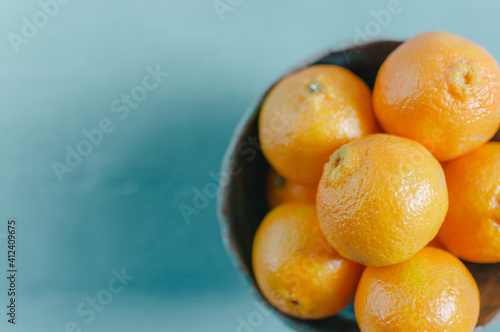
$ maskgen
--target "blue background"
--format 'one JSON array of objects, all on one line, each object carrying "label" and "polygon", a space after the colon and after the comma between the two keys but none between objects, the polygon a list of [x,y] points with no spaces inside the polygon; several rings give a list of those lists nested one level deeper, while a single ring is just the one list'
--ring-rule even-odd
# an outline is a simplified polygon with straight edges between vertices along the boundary
[{"label": "blue background", "polygon": [[[37,0],[10,1],[0,0],[0,7],[0,221],[0,271],[6,271],[6,220],[14,217],[18,222],[18,324],[14,327],[5,323],[6,279],[0,276],[0,331],[64,331],[67,323],[73,321],[84,331],[247,331],[238,326],[259,312],[228,259],[220,238],[213,196],[201,202],[196,214],[184,219],[179,209],[180,205],[193,206],[195,191],[214,187],[211,172],[218,173],[222,156],[235,126],[246,108],[287,69],[315,53],[345,42],[352,44],[358,31],[372,28],[370,39],[404,39],[426,30],[445,30],[462,35],[482,45],[500,60],[498,2],[417,1],[401,0],[402,11],[383,24],[375,23],[371,12],[386,9],[390,1],[345,1],[317,0],[241,1],[220,17],[211,0],[166,1],[162,0],[73,0],[59,9],[38,32],[15,50],[10,40],[12,33],[22,36],[23,17],[31,21],[41,9]],[[67,145],[75,149],[84,136],[81,131],[95,129],[103,118],[111,119],[115,129],[59,182],[52,167],[54,161],[64,163]],[[142,83],[148,66],[170,73],[123,121],[111,108],[113,102]],[[124,269],[135,278],[90,320],[75,311],[79,305],[108,287],[113,272]],[[262,315],[251,331],[289,331],[276,317]],[[499,331],[499,327],[490,327],[487,331]]]}]

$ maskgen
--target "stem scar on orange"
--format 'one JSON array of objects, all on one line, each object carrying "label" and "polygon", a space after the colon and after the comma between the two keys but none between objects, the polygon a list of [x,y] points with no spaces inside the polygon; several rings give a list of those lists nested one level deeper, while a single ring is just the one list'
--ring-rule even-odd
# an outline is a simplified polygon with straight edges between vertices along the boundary
[{"label": "stem scar on orange", "polygon": [[317,185],[309,186],[300,184],[286,179],[271,168],[268,171],[266,182],[266,190],[267,200],[270,207],[273,208],[285,202],[292,202],[315,203]]},{"label": "stem scar on orange", "polygon": [[448,196],[444,173],[440,164],[423,146],[412,140],[387,134],[373,134],[353,141],[343,146],[333,154],[330,160],[326,165],[319,185],[316,201],[320,226],[328,241],[342,256],[359,263],[371,266],[383,266],[398,263],[409,258],[429,243],[436,235],[445,217],[448,207]]},{"label": "stem scar on orange", "polygon": [[381,67],[377,75],[373,93],[373,104],[376,117],[385,132],[413,139],[424,145],[441,162],[448,161],[476,149],[494,136],[500,125],[500,68],[496,60],[482,47],[460,36],[445,32],[426,32],[409,39],[390,54]]},{"label": "stem scar on orange", "polygon": [[357,76],[345,68],[329,65],[317,65],[296,72],[284,78],[272,88],[262,106],[259,118],[259,135],[263,153],[274,169],[289,180],[306,185],[316,185],[321,177],[322,170],[330,155],[343,144],[353,139],[380,131],[372,111],[371,93],[367,85]]}]

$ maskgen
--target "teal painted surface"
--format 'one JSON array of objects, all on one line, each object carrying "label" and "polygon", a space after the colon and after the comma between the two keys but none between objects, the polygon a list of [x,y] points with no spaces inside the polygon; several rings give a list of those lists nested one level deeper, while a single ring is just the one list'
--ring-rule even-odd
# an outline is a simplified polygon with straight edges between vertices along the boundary
[{"label": "teal painted surface", "polygon": [[[0,157],[0,274],[6,270],[5,230],[7,218],[18,219],[19,307],[15,329],[6,324],[4,309],[0,309],[0,331],[62,331],[75,325],[85,331],[245,331],[245,324],[255,331],[288,331],[284,326],[255,303],[229,261],[221,243],[214,192],[218,182],[220,161],[236,124],[249,105],[283,72],[316,52],[369,39],[404,39],[426,30],[447,30],[477,41],[500,60],[498,2],[415,1],[403,0],[394,8],[391,1],[233,1],[231,9],[219,15],[211,0],[183,1],[78,0],[54,2],[49,0],[4,1],[0,1]],[[124,268],[134,279],[110,288],[110,281]],[[6,303],[6,278],[0,278],[0,303]],[[103,300],[94,309],[87,304],[87,297]],[[497,326],[484,331],[498,331]]]}]

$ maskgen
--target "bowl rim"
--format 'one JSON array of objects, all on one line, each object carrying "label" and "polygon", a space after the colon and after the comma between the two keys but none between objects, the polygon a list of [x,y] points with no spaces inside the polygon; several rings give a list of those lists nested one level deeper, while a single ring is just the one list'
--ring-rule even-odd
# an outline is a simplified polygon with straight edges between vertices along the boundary
[{"label": "bowl rim", "polygon": [[256,290],[253,289],[252,284],[248,277],[251,272],[240,260],[236,252],[234,240],[229,235],[229,218],[225,212],[225,208],[227,203],[226,197],[228,196],[228,192],[230,181],[222,176],[223,172],[227,172],[233,159],[241,134],[248,128],[251,118],[257,115],[257,109],[262,97],[256,100],[247,108],[238,122],[233,132],[227,148],[225,151],[221,164],[221,170],[217,195],[216,208],[217,217],[225,250],[232,264],[237,270],[240,277],[244,281],[246,286],[251,290],[252,294],[258,298]]}]

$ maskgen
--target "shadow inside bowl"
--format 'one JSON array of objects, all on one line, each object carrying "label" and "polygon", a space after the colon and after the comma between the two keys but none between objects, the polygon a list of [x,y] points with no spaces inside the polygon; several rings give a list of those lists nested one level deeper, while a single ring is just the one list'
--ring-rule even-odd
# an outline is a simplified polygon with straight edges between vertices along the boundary
[{"label": "shadow inside bowl", "polygon": [[[258,117],[262,103],[269,92],[269,88],[254,106],[248,109],[237,127],[227,150],[222,164],[221,179],[218,201],[218,211],[223,240],[232,261],[244,278],[251,292],[267,305],[290,327],[298,331],[323,332],[359,332],[351,305],[338,314],[327,319],[306,321],[285,315],[273,308],[262,295],[256,284],[252,270],[251,258],[253,238],[260,223],[269,210],[265,196],[265,176],[269,166],[260,148],[258,136]],[[386,58],[402,42],[394,41],[379,41],[340,51],[331,51],[317,56],[301,64],[285,75],[312,65],[321,64],[339,65],[348,69],[363,79],[372,89],[378,69]],[[500,264],[466,264],[478,283],[481,294],[481,314],[478,325],[483,325],[497,317],[500,306]]]}]

